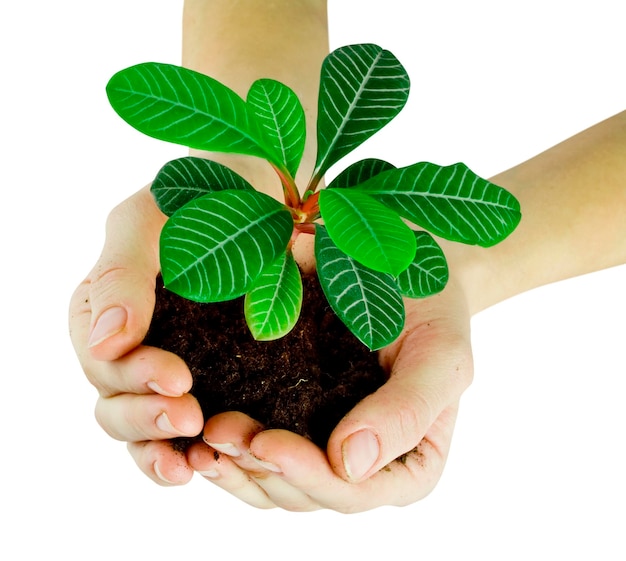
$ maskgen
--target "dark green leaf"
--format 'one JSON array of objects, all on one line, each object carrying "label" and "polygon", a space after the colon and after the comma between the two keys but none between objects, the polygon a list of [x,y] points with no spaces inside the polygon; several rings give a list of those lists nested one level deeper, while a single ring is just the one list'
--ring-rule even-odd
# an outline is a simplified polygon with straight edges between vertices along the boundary
[{"label": "dark green leaf", "polygon": [[216,80],[194,71],[174,65],[158,63],[143,63],[118,72],[110,80],[107,86],[107,95],[112,106],[123,119],[140,132],[158,139],[202,150],[245,154],[272,159],[273,151],[270,146],[264,145],[258,122],[245,103],[236,93]]},{"label": "dark green leaf", "polygon": [[377,350],[393,342],[399,335],[404,325],[405,312],[403,301],[396,283],[391,275],[374,271],[360,264],[337,248],[323,226],[318,225],[316,229],[315,252],[318,274],[323,291],[332,309],[356,337],[372,350]]},{"label": "dark green leaf", "polygon": [[200,197],[210,192],[232,189],[239,190],[253,190],[252,186],[242,177],[227,167],[214,161],[196,157],[183,157],[166,163],[158,173],[151,187],[151,191],[161,211],[169,217],[177,210],[193,199]]},{"label": "dark green leaf", "polygon": [[361,184],[358,189],[373,196],[405,218],[441,237],[454,241],[488,247],[501,241],[513,231],[521,219],[519,202],[507,191],[473,173],[465,164],[459,163],[445,167],[423,161],[404,168],[384,172]]},{"label": "dark green leaf", "polygon": [[417,248],[414,260],[397,278],[398,285],[402,294],[407,297],[414,298],[423,298],[438,293],[444,289],[448,280],[448,268],[445,256],[442,250],[435,240],[427,232],[414,231],[417,244]]},{"label": "dark green leaf", "polygon": [[321,177],[329,167],[366,140],[395,117],[404,106],[408,97],[410,83],[406,71],[392,53],[372,44],[362,44],[343,47],[332,52],[325,60],[322,67],[318,113],[318,152],[314,177]]},{"label": "dark green leaf", "polygon": [[348,167],[335,177],[327,187],[329,189],[345,188],[354,187],[367,180],[383,172],[391,169],[395,169],[395,166],[383,160],[371,158],[358,161]]},{"label": "dark green leaf", "polygon": [[262,79],[254,82],[247,96],[247,102],[261,123],[263,132],[291,176],[295,177],[298,168],[303,154],[306,137],[306,127],[304,111],[295,93],[285,85],[280,82],[269,79]]},{"label": "dark green leaf", "polygon": [[395,276],[408,267],[415,255],[416,245],[414,236],[411,230],[402,220],[397,213],[363,192],[349,189],[325,189],[320,192],[319,201],[320,211],[329,235],[341,250],[367,267],[382,272],[389,273]]},{"label": "dark green leaf", "polygon": [[166,223],[161,233],[160,252],[162,275],[167,288],[186,298],[200,302],[215,302],[233,299],[246,293],[252,286],[263,270],[285,251],[293,230],[293,220],[288,209],[273,198],[255,191],[239,191],[230,190],[215,192],[193,200],[175,213]]},{"label": "dark green leaf", "polygon": [[299,269],[291,253],[286,252],[264,270],[252,288],[246,295],[244,302],[244,311],[247,323],[255,339],[263,341],[275,340],[287,334],[295,325],[299,317],[302,303],[303,293],[302,281]]}]

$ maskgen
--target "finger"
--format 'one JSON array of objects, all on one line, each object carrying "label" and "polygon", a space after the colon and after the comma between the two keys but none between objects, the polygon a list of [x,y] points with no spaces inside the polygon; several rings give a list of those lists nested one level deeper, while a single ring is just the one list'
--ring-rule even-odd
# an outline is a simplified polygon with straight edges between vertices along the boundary
[{"label": "finger", "polygon": [[183,485],[190,481],[194,472],[188,464],[184,454],[173,449],[171,443],[167,441],[142,442],[128,443],[128,450],[142,472],[155,482],[163,486]]},{"label": "finger", "polygon": [[155,394],[147,395],[121,394],[110,398],[101,398],[97,401],[95,413],[97,420],[103,429],[112,437],[119,440],[132,442],[148,440],[160,440],[183,436],[197,436],[202,430],[203,422],[202,413],[197,401],[190,393],[177,398],[171,398]]},{"label": "finger", "polygon": [[[446,457],[441,455],[441,450],[428,439],[424,439],[420,445],[399,460],[395,460],[360,483],[350,483],[339,477],[333,470],[323,452],[313,444],[287,431],[266,431],[253,438],[251,452],[266,462],[271,462],[280,467],[280,477],[283,482],[305,494],[313,504],[344,513],[361,512],[386,505],[405,506],[423,498],[431,492],[441,475]],[[452,426],[453,418],[442,419],[442,426]],[[449,443],[449,436],[442,434],[438,438]]]},{"label": "finger", "polygon": [[[263,429],[261,424],[241,412],[227,412],[213,417],[207,421],[203,434],[204,441],[212,448],[228,458],[250,482],[256,484],[275,505],[290,511],[306,511],[315,510],[320,507],[300,490],[285,482],[276,474],[277,468],[270,463],[264,463],[250,453],[250,443]],[[237,483],[235,489],[230,488],[232,493],[248,493],[240,487],[243,481],[230,474]],[[221,475],[220,480],[224,477],[222,471],[216,466]]]},{"label": "finger", "polygon": [[142,341],[148,329],[154,306],[155,279],[159,270],[158,255],[158,239],[165,217],[157,208],[148,189],[145,188],[111,211],[107,222],[105,247],[97,263],[85,281],[76,289],[70,304],[70,329],[72,340],[82,363],[87,360],[87,354],[98,360],[113,360],[123,355]]},{"label": "finger", "polygon": [[108,397],[123,393],[132,393],[136,394],[155,393],[170,397],[179,397],[191,389],[193,381],[192,376],[185,362],[175,354],[154,347],[140,346],[115,361],[104,361],[88,360],[84,366],[84,370],[89,380],[98,390],[101,396]]},{"label": "finger", "polygon": [[[353,482],[362,481],[396,458],[414,448],[424,437],[432,425],[445,409],[459,400],[461,395],[471,382],[473,372],[468,322],[454,314],[448,315],[442,317],[424,316],[432,319],[412,325],[396,347],[388,352],[393,353],[391,374],[388,382],[373,394],[369,395],[344,417],[331,435],[328,445],[328,456],[335,472],[346,480]],[[438,302],[427,304],[440,308],[445,305],[445,298]],[[423,312],[429,312],[426,306],[419,306],[419,316],[424,317]]]},{"label": "finger", "polygon": [[213,449],[230,457],[241,468],[261,477],[265,472],[249,453],[250,442],[255,435],[263,430],[263,425],[241,412],[226,412],[214,416],[207,420],[203,432],[203,440]]},{"label": "finger", "polygon": [[276,508],[276,506],[261,487],[251,478],[246,471],[237,466],[231,458],[212,449],[203,443],[195,443],[188,449],[187,454],[189,465],[209,481],[246,503],[260,509]]},{"label": "finger", "polygon": [[[270,473],[262,478],[253,478],[257,484],[267,495],[274,505],[290,512],[309,512],[321,509],[319,504],[313,500],[302,489],[281,477],[281,474]],[[265,466],[268,463],[264,462]]]}]

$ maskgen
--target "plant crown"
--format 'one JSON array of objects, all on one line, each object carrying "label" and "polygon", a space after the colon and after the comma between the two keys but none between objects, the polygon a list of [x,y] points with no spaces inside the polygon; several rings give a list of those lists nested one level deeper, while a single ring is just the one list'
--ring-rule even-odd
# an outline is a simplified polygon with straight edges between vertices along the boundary
[{"label": "plant crown", "polygon": [[242,154],[264,158],[277,173],[283,187],[284,203],[255,190],[245,179],[226,166],[207,159],[186,156],[169,162],[159,171],[150,189],[159,207],[168,217],[160,238],[161,271],[166,288],[186,298],[201,302],[218,302],[244,296],[244,315],[254,338],[272,341],[290,332],[299,317],[303,294],[300,272],[290,251],[295,238],[302,233],[314,234],[317,275],[330,306],[357,338],[374,351],[397,339],[404,325],[404,297],[423,298],[443,290],[449,277],[445,255],[431,234],[453,241],[487,247],[502,241],[517,225],[521,217],[519,203],[509,192],[476,175],[463,163],[445,166],[422,162],[400,168],[380,159],[365,159],[348,166],[323,190],[319,183],[329,168],[393,119],[405,105],[409,91],[409,76],[391,52],[369,43],[338,48],[327,56],[322,65],[318,106],[316,167],[302,193],[294,181],[305,146],[305,115],[297,95],[283,83],[269,79],[257,80],[244,99],[215,79],[175,65],[152,63],[134,65],[113,75],[106,88],[113,109],[132,126],[148,136],[201,150]]}]

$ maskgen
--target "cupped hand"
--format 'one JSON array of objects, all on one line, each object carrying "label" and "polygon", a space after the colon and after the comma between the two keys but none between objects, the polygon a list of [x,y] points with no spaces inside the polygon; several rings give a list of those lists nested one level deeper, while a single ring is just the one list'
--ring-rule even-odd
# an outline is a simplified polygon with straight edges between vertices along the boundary
[{"label": "cupped hand", "polygon": [[207,420],[203,435],[204,443],[195,444],[188,451],[189,464],[206,478],[249,504],[261,508],[281,507],[293,511],[306,511],[325,508],[343,512],[358,512],[384,505],[407,505],[424,497],[433,489],[440,477],[448,454],[460,398],[471,382],[473,369],[470,341],[470,316],[463,291],[452,279],[442,293],[424,300],[406,301],[407,317],[405,330],[398,340],[380,353],[382,364],[391,373],[388,382],[357,405],[339,424],[331,435],[326,452],[306,439],[285,430],[264,430],[259,423],[240,413],[224,413]]},{"label": "cupped hand", "polygon": [[443,293],[427,299],[407,301],[406,329],[397,342],[381,352],[381,359],[391,378],[383,387],[357,405],[334,430],[325,452],[298,435],[282,430],[264,430],[260,424],[240,413],[224,413],[208,420],[204,428],[204,442],[192,446],[185,455],[172,449],[170,438],[200,434],[204,423],[198,402],[188,393],[192,383],[190,372],[182,360],[171,353],[142,345],[153,312],[155,278],[158,272],[158,236],[165,220],[146,187],[110,212],[105,248],[95,267],[74,293],[70,307],[70,325],[72,341],[87,378],[99,392],[95,415],[107,434],[125,442],[141,470],[160,485],[188,483],[195,470],[249,504],[264,508],[277,506],[294,511],[328,508],[344,512],[362,511],[382,505],[410,504],[430,493],[440,476],[447,456],[460,397],[471,381],[472,371],[468,313],[463,293],[452,279]]},{"label": "cupped hand", "polygon": [[190,480],[193,472],[183,455],[174,451],[168,439],[175,436],[194,436],[202,430],[203,422],[201,410],[195,398],[188,393],[192,383],[191,374],[183,361],[175,355],[159,349],[140,345],[148,330],[154,307],[156,277],[159,270],[158,253],[158,239],[165,217],[157,208],[148,189],[144,188],[111,211],[107,222],[105,247],[96,265],[72,295],[69,313],[70,333],[75,350],[87,378],[98,389],[99,397],[96,406],[96,418],[105,431],[114,438],[128,442],[131,452],[141,469],[151,478],[161,484],[181,484]]}]

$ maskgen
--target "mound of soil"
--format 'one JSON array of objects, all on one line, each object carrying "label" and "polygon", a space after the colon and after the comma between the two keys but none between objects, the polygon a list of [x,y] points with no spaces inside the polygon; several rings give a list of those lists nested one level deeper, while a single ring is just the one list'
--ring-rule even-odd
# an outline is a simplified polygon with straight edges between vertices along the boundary
[{"label": "mound of soil", "polygon": [[[378,355],[368,349],[350,333],[328,306],[315,274],[303,275],[304,298],[301,316],[295,328],[284,338],[268,342],[258,342],[252,338],[243,316],[243,298],[217,304],[200,304],[181,298],[164,288],[161,279],[157,279],[156,306],[151,326],[144,343],[178,354],[189,366],[194,380],[191,392],[199,401],[205,419],[220,412],[241,411],[262,423],[265,427],[286,429],[307,437],[324,449],[333,429],[344,415],[359,401],[385,383],[387,376],[378,363]],[[176,446],[184,450],[194,439],[176,439]]]}]

